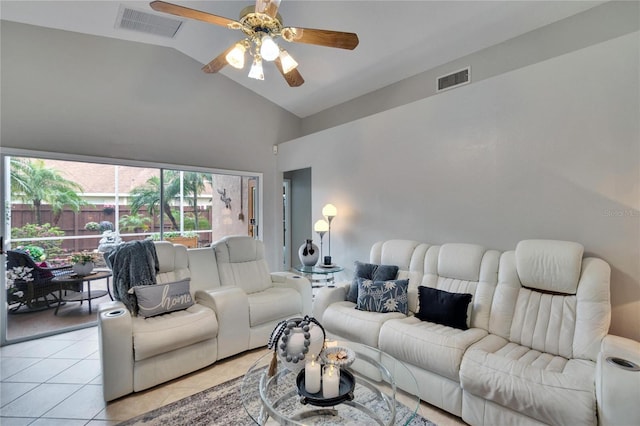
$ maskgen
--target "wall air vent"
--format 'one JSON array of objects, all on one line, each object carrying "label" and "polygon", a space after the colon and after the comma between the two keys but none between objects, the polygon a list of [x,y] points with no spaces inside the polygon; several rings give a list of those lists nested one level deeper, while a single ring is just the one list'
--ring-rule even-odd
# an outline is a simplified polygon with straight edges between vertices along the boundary
[{"label": "wall air vent", "polygon": [[116,28],[130,30],[172,38],[175,36],[183,21],[175,19],[160,16],[142,11],[129,8],[121,4],[116,22]]},{"label": "wall air vent", "polygon": [[470,67],[468,67],[463,69],[447,75],[443,76],[437,78],[437,92],[446,90],[466,84],[470,83]]}]

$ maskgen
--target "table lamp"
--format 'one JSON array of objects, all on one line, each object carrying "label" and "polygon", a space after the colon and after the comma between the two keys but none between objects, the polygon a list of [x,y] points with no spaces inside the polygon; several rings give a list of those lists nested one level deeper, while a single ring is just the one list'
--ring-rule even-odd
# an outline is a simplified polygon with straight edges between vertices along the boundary
[{"label": "table lamp", "polygon": [[321,220],[316,221],[314,225],[314,231],[318,233],[320,235],[321,243],[321,257],[323,260],[323,237],[325,233],[329,230],[329,225],[326,221],[321,219]]},{"label": "table lamp", "polygon": [[329,233],[328,240],[328,251],[329,255],[324,257],[324,264],[329,266],[332,262],[331,255],[331,223],[333,219],[337,214],[337,208],[332,204],[328,204],[323,207],[322,212],[323,215],[328,222],[328,235]]}]

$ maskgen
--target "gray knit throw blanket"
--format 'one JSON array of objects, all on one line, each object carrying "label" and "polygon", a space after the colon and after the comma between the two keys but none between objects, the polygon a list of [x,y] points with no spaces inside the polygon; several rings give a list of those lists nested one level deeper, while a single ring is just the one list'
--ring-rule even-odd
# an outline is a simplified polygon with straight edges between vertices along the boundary
[{"label": "gray knit throw blanket", "polygon": [[106,261],[108,265],[112,270],[113,276],[113,282],[114,298],[122,302],[134,315],[137,315],[137,302],[135,294],[128,294],[129,289],[135,286],[156,284],[156,275],[159,271],[159,264],[156,251],[155,246],[152,240],[138,240],[126,242],[118,246],[106,256]]}]

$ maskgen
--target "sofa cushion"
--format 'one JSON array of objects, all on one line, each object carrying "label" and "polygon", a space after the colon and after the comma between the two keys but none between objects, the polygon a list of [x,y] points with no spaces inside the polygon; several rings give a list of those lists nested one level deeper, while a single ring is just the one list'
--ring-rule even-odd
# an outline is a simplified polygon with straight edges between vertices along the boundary
[{"label": "sofa cushion", "polygon": [[584,249],[582,245],[573,242],[546,240],[526,240],[518,243],[515,252],[517,273],[522,285],[529,288],[565,294],[576,294],[578,282],[580,277],[583,253]]},{"label": "sofa cushion", "polygon": [[400,312],[406,315],[408,312],[408,280],[398,280],[374,281],[362,278],[358,278],[358,295],[356,308],[364,311],[385,313],[390,312]]},{"label": "sofa cushion", "polygon": [[568,424],[593,425],[596,419],[595,378],[595,363],[587,360],[568,359],[531,349],[508,341],[496,335],[489,335],[469,348],[463,357],[460,374],[461,385],[464,391],[485,399],[547,424]]},{"label": "sofa cushion", "polygon": [[438,275],[442,277],[450,278],[459,280],[476,282],[480,281],[480,273],[483,257],[486,251],[484,247],[472,244],[456,244],[451,243],[442,245],[439,251],[438,261],[437,265]]},{"label": "sofa cushion", "polygon": [[368,279],[374,281],[386,281],[395,279],[398,273],[398,266],[392,265],[379,265],[370,263],[366,263],[355,261],[355,271],[354,278],[347,294],[347,300],[354,303],[357,303],[358,295],[358,279],[361,278]]},{"label": "sofa cushion", "polygon": [[467,313],[469,305],[472,299],[472,295],[467,293],[453,293],[425,286],[418,286],[419,298],[419,309],[415,316],[420,320],[432,322],[464,330],[468,329],[467,320]]},{"label": "sofa cushion", "polygon": [[434,323],[421,321],[415,317],[408,317],[403,319],[393,319],[386,322],[381,326],[379,341],[379,349],[402,361],[415,366],[458,382],[460,366],[464,352],[467,348],[487,335],[487,330],[476,328],[463,330]]},{"label": "sofa cushion", "polygon": [[136,286],[131,289],[135,294],[138,307],[138,315],[145,317],[150,317],[188,308],[194,304],[190,291],[190,283],[188,279],[171,283],[141,286]]},{"label": "sofa cushion", "polygon": [[404,314],[397,312],[383,313],[362,311],[355,309],[355,304],[347,301],[332,303],[325,311],[320,321],[328,332],[348,340],[368,345],[374,347],[378,347],[378,339],[381,326],[385,321],[396,318],[406,318]]},{"label": "sofa cushion", "polygon": [[140,316],[132,318],[134,356],[136,361],[145,359],[216,337],[218,333],[218,323],[214,311],[197,303],[185,310],[176,311],[163,315],[146,318]]},{"label": "sofa cushion", "polygon": [[250,326],[252,327],[272,321],[298,315],[302,312],[301,298],[300,293],[290,288],[272,287],[263,291],[252,293],[248,295],[249,309],[249,316]]},{"label": "sofa cushion", "polygon": [[215,243],[214,248],[220,282],[222,286],[236,286],[241,288],[249,294],[256,292],[262,291],[272,286],[268,265],[264,257],[264,247],[262,242],[249,237],[244,237],[235,236],[231,237],[227,237]]}]

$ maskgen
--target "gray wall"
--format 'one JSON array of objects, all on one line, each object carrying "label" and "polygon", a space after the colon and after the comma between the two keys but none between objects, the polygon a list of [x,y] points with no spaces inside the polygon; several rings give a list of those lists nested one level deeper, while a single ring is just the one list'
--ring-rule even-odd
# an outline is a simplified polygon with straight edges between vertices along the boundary
[{"label": "gray wall", "polygon": [[513,70],[540,62],[600,42],[638,31],[640,11],[640,1],[611,1],[581,13],[455,60],[429,70],[303,119],[302,124],[302,134],[305,135],[371,115],[436,94],[436,81],[438,77],[454,72],[471,65],[472,81],[477,82]]},{"label": "gray wall", "polygon": [[306,239],[313,239],[316,244],[320,246],[319,236],[313,232],[311,205],[312,205],[312,189],[311,168],[305,168],[284,173],[284,177],[291,179],[290,198],[291,204],[291,239],[290,243],[291,251],[291,267],[300,263],[297,253],[299,247],[304,243]]},{"label": "gray wall", "polygon": [[637,32],[411,103],[279,145],[278,169],[289,170],[311,165],[313,183],[313,220],[319,219],[322,206],[331,201],[339,211],[332,227],[332,253],[336,261],[352,269],[352,261],[368,259],[369,247],[378,239],[405,238],[432,243],[467,242],[502,250],[513,249],[519,240],[530,238],[560,239],[581,242],[588,253],[605,259],[612,266],[613,333],[640,340],[640,231],[639,56],[639,36]]},{"label": "gray wall", "polygon": [[281,174],[276,173],[272,145],[299,136],[300,119],[220,75],[208,75],[200,71],[201,64],[172,49],[1,21],[1,80],[2,122],[0,140],[3,147],[167,163],[263,173],[263,238],[268,248],[270,266],[280,265],[282,241],[281,230],[281,198],[272,196],[282,188]]}]

